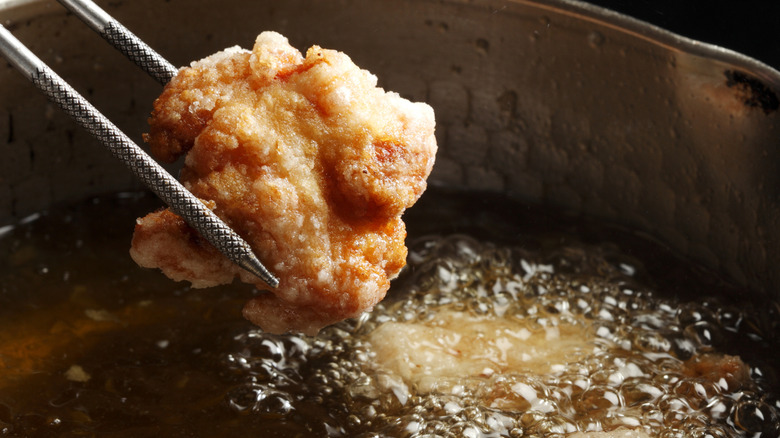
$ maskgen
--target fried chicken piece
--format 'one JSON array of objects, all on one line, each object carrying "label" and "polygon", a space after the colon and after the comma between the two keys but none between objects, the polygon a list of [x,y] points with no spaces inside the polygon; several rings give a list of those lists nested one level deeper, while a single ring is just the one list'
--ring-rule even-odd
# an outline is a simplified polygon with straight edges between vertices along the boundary
[{"label": "fried chicken piece", "polygon": [[[376,87],[377,78],[355,66],[347,55],[315,46],[309,49],[305,58],[278,33],[266,32],[258,36],[252,52],[234,48],[216,54],[181,70],[155,102],[147,138],[154,156],[171,162],[186,154],[180,180],[250,244],[262,262],[280,278],[280,286],[247,302],[243,316],[270,333],[293,331],[311,334],[328,325],[370,309],[385,296],[390,281],[406,263],[405,228],[400,215],[422,195],[436,155],[433,109],[422,103],[414,103]],[[173,213],[166,210],[138,219],[130,253],[139,266],[159,268],[174,280],[188,280],[197,288],[229,283],[235,278],[264,287],[259,280],[228,261]]]},{"label": "fried chicken piece", "polygon": [[734,391],[752,384],[752,380],[750,376],[749,366],[744,363],[739,356],[734,356],[716,353],[706,353],[704,354],[696,354],[682,364],[682,370],[685,376],[698,378],[723,385],[730,390]]},{"label": "fried chicken piece", "polygon": [[[541,375],[552,372],[553,366],[573,362],[581,358],[589,350],[588,343],[594,334],[578,325],[565,323],[543,327],[535,331],[531,331],[509,318],[481,317],[473,316],[464,311],[444,310],[429,322],[386,322],[374,330],[368,337],[378,368],[400,377],[408,385],[423,393],[435,391],[446,392],[450,390],[449,385],[461,385],[465,377],[488,377],[496,373],[523,372]],[[491,406],[506,409],[514,409],[517,404],[510,395],[493,394],[488,402]]]}]

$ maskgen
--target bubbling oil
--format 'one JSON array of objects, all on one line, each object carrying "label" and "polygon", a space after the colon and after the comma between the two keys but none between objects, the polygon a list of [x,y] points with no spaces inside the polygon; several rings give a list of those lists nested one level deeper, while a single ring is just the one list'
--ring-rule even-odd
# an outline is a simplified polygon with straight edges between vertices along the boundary
[{"label": "bubbling oil", "polygon": [[[408,266],[394,283],[388,298],[363,316],[328,327],[315,337],[265,334],[239,318],[241,304],[258,291],[236,285],[208,290],[192,290],[134,266],[126,253],[133,219],[149,209],[149,199],[135,194],[106,198],[35,217],[6,231],[2,246],[0,346],[0,431],[7,436],[218,436],[235,433],[268,436],[391,437],[546,437],[598,431],[634,430],[661,437],[770,437],[779,435],[777,303],[754,306],[734,289],[646,243],[633,244],[631,236],[584,225],[565,217],[492,199],[431,191],[407,217],[410,233]],[[400,341],[402,328],[414,327],[427,336],[443,327],[445,315],[475,322],[469,337],[490,343],[490,323],[512,328],[524,339],[542,336],[544,347],[570,335],[569,353],[542,360],[536,367],[472,372],[449,372],[415,378],[400,362],[388,367],[381,350]],[[457,337],[458,319],[443,332]],[[504,345],[504,352],[516,353],[517,345]],[[486,357],[490,364],[502,363],[499,357]],[[117,231],[124,220],[128,232]]]},{"label": "bubbling oil", "polygon": [[[542,252],[481,242],[464,235],[426,237],[412,243],[407,274],[391,299],[356,321],[348,321],[329,328],[317,339],[270,337],[255,332],[236,339],[244,349],[229,359],[246,377],[248,385],[234,396],[252,399],[251,404],[230,399],[236,408],[269,413],[284,404],[287,414],[295,411],[296,397],[278,396],[292,388],[308,387],[316,403],[330,412],[339,412],[345,421],[328,424],[325,431],[331,436],[391,437],[538,437],[570,434],[578,431],[645,430],[652,436],[683,437],[777,436],[778,407],[776,395],[767,395],[762,369],[752,368],[753,381],[735,386],[685,374],[683,360],[719,349],[728,333],[739,333],[748,322],[746,314],[713,301],[683,303],[661,298],[632,279],[632,266],[608,262],[611,252],[599,247],[580,248],[566,246]],[[373,363],[372,347],[366,340],[374,330],[390,322],[408,323],[435,320],[445,309],[483,318],[509,319],[519,327],[537,331],[567,320],[595,333],[579,361],[550,365],[551,373],[535,374],[509,371],[490,375],[459,376],[443,391],[420,392],[397,376],[386,374]],[[514,399],[511,410],[495,406],[496,392]],[[299,372],[312,366],[317,370],[302,376]],[[397,342],[392,336],[379,342]]]}]

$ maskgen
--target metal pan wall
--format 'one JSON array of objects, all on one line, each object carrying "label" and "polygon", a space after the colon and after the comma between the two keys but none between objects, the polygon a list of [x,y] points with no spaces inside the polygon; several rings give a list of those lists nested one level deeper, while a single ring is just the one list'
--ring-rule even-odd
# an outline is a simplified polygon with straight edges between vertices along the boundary
[{"label": "metal pan wall", "polygon": [[[691,41],[635,20],[592,6],[572,1],[344,0],[232,1],[138,0],[101,2],[107,10],[178,66],[236,43],[249,48],[260,30],[279,30],[302,50],[313,44],[345,51],[360,65],[378,75],[380,84],[412,99],[428,101],[437,111],[440,152],[431,183],[463,188],[504,192],[522,201],[545,204],[626,225],[657,238],[679,252],[720,270],[754,290],[777,297],[780,292],[780,225],[780,117],[778,113],[780,74],[763,64],[727,50]],[[0,67],[0,222],[7,223],[56,202],[80,199],[95,194],[138,187],[121,165],[33,89],[20,75],[4,63]],[[56,3],[48,1],[2,3],[0,20],[128,133],[139,141],[151,103],[161,88]]]}]

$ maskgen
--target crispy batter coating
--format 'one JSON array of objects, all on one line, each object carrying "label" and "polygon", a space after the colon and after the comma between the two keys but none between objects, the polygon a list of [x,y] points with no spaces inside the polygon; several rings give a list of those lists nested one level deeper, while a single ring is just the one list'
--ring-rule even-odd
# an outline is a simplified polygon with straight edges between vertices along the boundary
[{"label": "crispy batter coating", "polygon": [[[423,103],[413,103],[376,87],[376,77],[354,65],[347,55],[315,46],[309,49],[305,58],[280,35],[268,31],[258,36],[252,52],[234,48],[216,54],[181,70],[155,102],[147,138],[154,156],[171,162],[186,154],[181,177],[183,184],[248,241],[262,262],[280,278],[279,288],[248,301],[243,315],[267,332],[295,331],[312,334],[327,325],[368,310],[384,297],[390,281],[406,263],[405,228],[400,216],[423,192],[436,155],[433,109]],[[130,253],[139,266],[159,268],[174,280],[188,280],[197,288],[229,283],[235,278],[264,287],[257,278],[235,266],[167,209],[138,219]]]}]

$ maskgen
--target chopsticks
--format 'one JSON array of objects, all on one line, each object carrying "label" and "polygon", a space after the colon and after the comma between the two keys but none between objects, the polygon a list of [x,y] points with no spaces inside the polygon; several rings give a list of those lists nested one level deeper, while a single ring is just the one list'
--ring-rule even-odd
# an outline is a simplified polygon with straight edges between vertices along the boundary
[{"label": "chopsticks", "polygon": [[90,0],[58,0],[59,2],[83,21],[91,28],[137,65],[163,85],[167,84],[177,73],[178,69],[120,23]]},{"label": "chopsticks", "polygon": [[[0,51],[13,66],[21,72],[42,92],[80,125],[107,147],[112,154],[126,164],[133,174],[172,209],[230,260],[252,273],[274,288],[278,286],[279,280],[265,268],[247,243],[197,198],[108,119],[10,33],[4,26],[0,25]],[[81,0],[60,0],[114,45],[161,83],[167,83],[178,70],[93,3]]]}]

